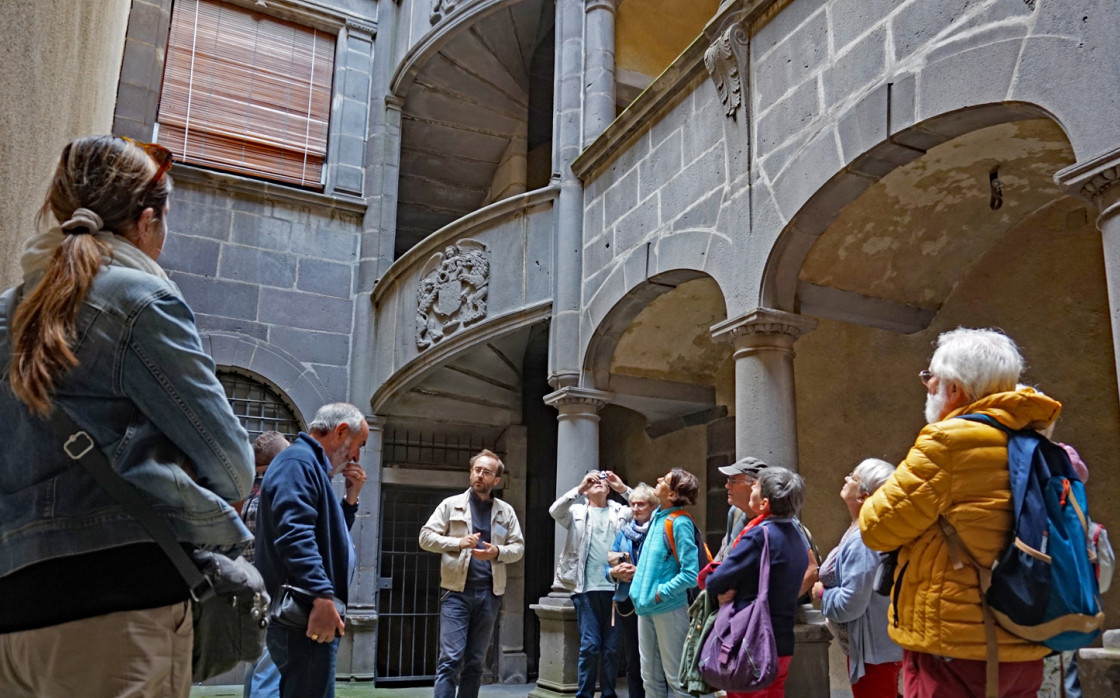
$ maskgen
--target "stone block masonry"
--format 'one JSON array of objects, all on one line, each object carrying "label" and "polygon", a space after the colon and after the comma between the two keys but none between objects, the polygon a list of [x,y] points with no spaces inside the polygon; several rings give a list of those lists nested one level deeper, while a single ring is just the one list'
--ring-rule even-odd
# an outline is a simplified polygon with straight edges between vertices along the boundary
[{"label": "stone block masonry", "polygon": [[270,343],[314,371],[332,399],[346,400],[354,309],[353,294],[361,230],[361,216],[323,207],[257,199],[245,193],[230,194],[211,186],[178,181],[171,202],[168,237],[161,261],[195,313],[200,332],[234,333]]}]

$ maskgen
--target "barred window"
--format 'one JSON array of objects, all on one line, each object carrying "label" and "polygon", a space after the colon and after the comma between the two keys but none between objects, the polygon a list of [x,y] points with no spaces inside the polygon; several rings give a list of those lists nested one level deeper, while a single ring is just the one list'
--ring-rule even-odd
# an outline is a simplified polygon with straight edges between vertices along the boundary
[{"label": "barred window", "polygon": [[335,39],[330,34],[214,0],[176,0],[173,10],[157,128],[157,140],[184,162],[265,178],[321,190],[334,67]]},{"label": "barred window", "polygon": [[278,431],[291,442],[302,429],[294,410],[283,397],[263,382],[231,371],[219,370],[217,374],[235,414],[248,432],[251,440],[267,431]]}]

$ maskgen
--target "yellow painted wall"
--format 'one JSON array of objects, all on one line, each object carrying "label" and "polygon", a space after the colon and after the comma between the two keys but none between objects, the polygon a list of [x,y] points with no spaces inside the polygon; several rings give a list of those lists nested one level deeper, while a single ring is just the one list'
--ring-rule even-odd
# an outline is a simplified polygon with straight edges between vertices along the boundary
[{"label": "yellow painted wall", "polygon": [[[838,494],[845,474],[864,457],[881,457],[896,463],[903,459],[923,424],[924,390],[916,375],[927,366],[937,334],[959,326],[1001,328],[1017,341],[1027,362],[1024,380],[1064,403],[1054,437],[1077,447],[1092,472],[1087,487],[1092,517],[1114,531],[1120,530],[1120,509],[1113,500],[1120,486],[1120,412],[1100,234],[1092,223],[1096,215],[1076,200],[1064,199],[1021,222],[988,252],[951,293],[929,330],[908,336],[826,320],[817,329],[797,342],[795,359],[800,465],[808,490],[803,516],[824,553],[836,544],[849,520]],[[1120,591],[1114,590],[1104,596],[1108,627],[1120,626]]]},{"label": "yellow painted wall", "polygon": [[633,71],[651,77],[656,77],[699,36],[707,22],[714,17],[720,0],[620,0],[616,23],[616,67],[621,70]]},{"label": "yellow painted wall", "polygon": [[0,15],[0,261],[0,288],[6,288],[20,281],[18,258],[24,240],[34,232],[34,217],[45,196],[46,187],[63,145],[77,136],[110,132],[130,4],[130,0],[5,0]]}]

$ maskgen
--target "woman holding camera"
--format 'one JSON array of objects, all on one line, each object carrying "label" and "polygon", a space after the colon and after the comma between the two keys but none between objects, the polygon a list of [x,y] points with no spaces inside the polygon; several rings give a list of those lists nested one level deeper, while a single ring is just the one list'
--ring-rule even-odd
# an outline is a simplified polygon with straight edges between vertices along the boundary
[{"label": "woman holding camera", "polygon": [[648,531],[651,517],[660,502],[653,488],[642,482],[631,491],[629,497],[632,519],[622,526],[611,549],[607,574],[611,582],[617,584],[613,598],[616,605],[616,621],[621,628],[622,640],[626,661],[627,688],[630,698],[646,698],[642,680],[638,641],[638,621],[630,596],[630,587],[641,556],[642,546]]},{"label": "woman holding camera", "polygon": [[198,334],[191,311],[156,261],[164,244],[169,206],[171,153],[160,146],[135,144],[115,136],[80,137],[63,148],[39,220],[57,222],[29,240],[21,260],[25,283],[0,295],[0,364],[7,370],[0,395],[0,421],[5,447],[0,458],[0,600],[0,694],[8,698],[81,695],[85,698],[187,696],[191,687],[193,631],[190,590],[157,542],[64,449],[69,430],[47,420],[62,409],[106,456],[114,470],[140,490],[183,544],[234,553],[251,537],[229,502],[244,498],[253,482],[254,466],[247,434],[233,413]]},{"label": "woman holding camera", "polygon": [[865,499],[876,491],[894,472],[895,467],[882,459],[867,459],[860,463],[845,479],[840,495],[850,513],[852,523],[835,549],[829,553],[819,570],[820,580],[813,588],[813,597],[821,601],[822,612],[828,620],[830,628],[848,657],[848,670],[854,698],[895,698],[902,664],[902,649],[889,638],[887,628],[890,597],[875,593],[875,577],[881,556],[863,543],[859,526],[859,513]]},{"label": "woman holding camera", "polygon": [[594,698],[597,680],[603,698],[615,698],[619,628],[611,622],[614,586],[604,573],[608,565],[608,552],[620,529],[631,517],[631,509],[608,498],[611,489],[625,496],[631,492],[613,472],[594,470],[587,473],[579,485],[561,496],[550,508],[550,514],[568,533],[558,562],[554,584],[571,592],[580,634],[580,649],[577,670],[578,681],[577,698]]}]

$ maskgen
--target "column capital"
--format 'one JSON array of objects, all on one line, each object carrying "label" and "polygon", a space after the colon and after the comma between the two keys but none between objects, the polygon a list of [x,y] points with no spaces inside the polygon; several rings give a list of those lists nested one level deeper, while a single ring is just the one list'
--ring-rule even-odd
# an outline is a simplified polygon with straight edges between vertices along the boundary
[{"label": "column capital", "polygon": [[379,415],[367,415],[365,418],[369,427],[371,432],[383,432],[387,422],[388,421],[386,417]]},{"label": "column capital", "polygon": [[1061,190],[1066,194],[1082,198],[1096,205],[1103,212],[1120,198],[1120,147],[1089,160],[1072,165],[1057,172],[1054,177]]},{"label": "column capital", "polygon": [[610,12],[613,14],[617,13],[617,7],[620,1],[621,0],[585,0],[585,12],[589,13],[596,10],[605,10]]},{"label": "column capital", "polygon": [[771,346],[789,348],[795,340],[815,329],[819,323],[816,319],[802,315],[764,308],[757,308],[741,316],[720,323],[710,328],[713,338],[731,341],[738,349],[740,345],[749,346]]},{"label": "column capital", "polygon": [[386,108],[400,112],[403,108],[405,99],[396,95],[390,94],[385,97]]},{"label": "column capital", "polygon": [[556,408],[568,413],[576,413],[597,414],[600,409],[613,402],[614,393],[585,388],[573,387],[564,387],[545,396],[544,400],[545,404]]}]

